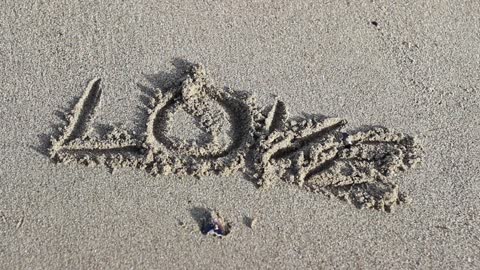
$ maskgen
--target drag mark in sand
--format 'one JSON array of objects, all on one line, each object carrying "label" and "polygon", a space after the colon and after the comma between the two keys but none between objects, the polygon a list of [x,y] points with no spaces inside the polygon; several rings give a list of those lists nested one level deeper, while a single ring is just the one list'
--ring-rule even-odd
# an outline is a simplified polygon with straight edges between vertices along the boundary
[{"label": "drag mark in sand", "polygon": [[286,105],[277,99],[273,105],[265,108],[258,105],[251,94],[216,87],[209,78],[203,66],[199,64],[187,64],[182,71],[182,75],[169,89],[156,89],[148,110],[148,119],[141,136],[132,136],[129,132],[116,128],[102,138],[91,134],[91,125],[100,102],[102,92],[99,79],[92,80],[68,117],[68,122],[59,138],[52,140],[49,157],[60,163],[74,161],[87,165],[104,165],[112,169],[128,166],[143,169],[153,175],[193,175],[198,177],[210,175],[228,175],[242,171],[260,187],[269,187],[278,180],[297,185],[311,192],[321,192],[342,198],[360,208],[374,208],[391,212],[395,205],[408,201],[407,197],[398,191],[398,186],[389,179],[396,173],[406,170],[418,164],[423,150],[413,137],[384,128],[375,128],[349,133],[341,131],[347,123],[344,119],[319,117],[289,118]]}]

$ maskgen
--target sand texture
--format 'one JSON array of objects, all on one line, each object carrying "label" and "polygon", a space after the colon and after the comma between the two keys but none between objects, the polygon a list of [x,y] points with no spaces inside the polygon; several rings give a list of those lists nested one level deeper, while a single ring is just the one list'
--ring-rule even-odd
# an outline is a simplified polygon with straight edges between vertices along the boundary
[{"label": "sand texture", "polygon": [[384,1],[172,1],[40,2],[4,1],[0,3],[0,64],[2,68],[0,99],[0,144],[2,148],[0,167],[0,269],[8,269],[350,269],[480,269],[480,19],[480,1],[404,1],[400,3]]},{"label": "sand texture", "polygon": [[[412,137],[383,128],[372,128],[350,134],[339,131],[347,121],[333,118],[320,119],[314,116],[290,120],[285,104],[278,100],[269,108],[259,108],[252,96],[217,88],[209,78],[203,65],[185,62],[182,70],[175,72],[183,75],[170,90],[153,90],[154,95],[148,104],[148,121],[142,135],[136,140],[126,132],[115,128],[103,138],[92,137],[89,123],[93,119],[101,97],[100,79],[92,80],[72,111],[66,114],[67,124],[59,138],[52,140],[49,152],[52,159],[60,163],[67,163],[73,160],[86,165],[105,165],[112,170],[127,166],[143,169],[153,175],[190,175],[198,177],[213,175],[228,176],[241,171],[261,187],[269,187],[277,179],[306,188],[311,191],[326,191],[351,201],[359,207],[374,207],[381,210],[391,211],[396,204],[406,201],[404,195],[398,192],[397,185],[388,181],[388,177],[412,167],[421,161],[421,147]],[[202,132],[195,132],[193,127],[188,127],[188,120]],[[174,135],[190,135],[190,141]],[[184,117],[176,116],[183,112]]]}]

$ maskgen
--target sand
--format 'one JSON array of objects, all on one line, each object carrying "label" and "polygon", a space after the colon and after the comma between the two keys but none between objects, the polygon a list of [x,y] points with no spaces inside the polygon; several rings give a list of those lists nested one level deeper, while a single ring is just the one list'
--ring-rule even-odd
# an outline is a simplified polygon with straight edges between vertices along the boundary
[{"label": "sand", "polygon": [[91,81],[71,112],[65,114],[67,124],[58,138],[52,138],[49,149],[50,157],[56,163],[70,163],[74,161],[87,166],[104,165],[112,171],[119,168],[128,167],[142,169],[153,175],[189,175],[197,178],[216,175],[227,176],[240,172],[261,188],[268,188],[277,180],[304,187],[309,191],[326,193],[344,199],[360,208],[374,208],[391,212],[396,205],[407,201],[406,195],[398,192],[398,186],[389,179],[398,172],[407,170],[421,162],[423,152],[421,146],[414,137],[379,127],[366,128],[349,134],[340,130],[346,125],[346,120],[316,116],[293,118],[289,117],[286,106],[283,102],[276,100],[272,106],[262,108],[256,104],[254,95],[216,87],[208,75],[204,66],[184,61],[174,74],[182,74],[169,89],[151,89],[152,96],[147,105],[147,122],[142,133],[138,136],[117,126],[100,132],[105,134],[102,138],[94,134],[92,124],[101,99],[100,78]]},{"label": "sand", "polygon": [[474,1],[461,3],[416,1],[394,4],[384,1],[355,2],[301,1],[297,3],[257,1],[247,4],[233,2],[176,2],[40,3],[26,4],[9,1],[0,4],[0,62],[3,70],[0,98],[0,141],[3,152],[0,167],[0,268],[116,268],[247,269],[252,268],[307,269],[368,268],[475,269],[480,267],[480,185],[479,176],[480,98],[480,4]]}]

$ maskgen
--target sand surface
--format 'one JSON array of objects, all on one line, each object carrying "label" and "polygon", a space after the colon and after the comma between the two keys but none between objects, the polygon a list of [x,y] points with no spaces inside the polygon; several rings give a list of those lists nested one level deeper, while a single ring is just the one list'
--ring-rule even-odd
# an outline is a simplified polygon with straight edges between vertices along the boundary
[{"label": "sand surface", "polygon": [[[40,2],[4,1],[0,3],[0,64],[1,68],[0,115],[0,268],[76,268],[251,269],[259,268],[282,269],[480,269],[480,176],[480,1],[408,1],[399,5],[384,1],[253,1],[247,4],[236,1],[166,1]],[[222,238],[201,231],[210,214],[231,226],[229,234]],[[203,63],[199,72],[191,72],[191,80],[179,73],[187,71],[179,63]],[[340,167],[320,165],[333,156]],[[347,119],[349,125],[336,126],[332,119]],[[383,144],[365,143],[373,138]],[[102,151],[116,151],[103,157]],[[321,134],[331,124],[336,127]]]}]

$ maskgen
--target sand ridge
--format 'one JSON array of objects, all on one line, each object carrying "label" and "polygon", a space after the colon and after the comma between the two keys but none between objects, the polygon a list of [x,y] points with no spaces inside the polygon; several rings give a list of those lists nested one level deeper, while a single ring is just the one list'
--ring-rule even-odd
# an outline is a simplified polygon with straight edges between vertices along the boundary
[{"label": "sand ridge", "polygon": [[[341,198],[361,208],[373,208],[390,212],[396,205],[410,200],[391,179],[396,173],[412,168],[421,161],[422,149],[415,137],[381,127],[373,127],[349,133],[342,131],[348,122],[342,119],[313,116],[290,118],[285,103],[277,99],[272,106],[264,107],[259,106],[252,95],[215,86],[202,64],[187,64],[183,75],[168,89],[157,89],[150,103],[144,135],[136,136],[128,131],[116,128],[102,138],[92,134],[91,127],[101,96],[100,79],[95,79],[90,82],[82,96],[67,117],[68,123],[62,130],[62,135],[52,140],[50,156],[55,162],[64,163],[74,161],[87,165],[104,165],[112,169],[128,166],[146,170],[152,175],[191,175],[199,177],[210,175],[229,175],[240,171],[260,187],[268,188],[278,181],[284,181],[314,192],[320,192]],[[194,125],[201,131],[201,138],[183,139],[171,135],[170,130],[175,128],[186,134],[191,130],[173,120],[180,113],[190,115]]]}]

